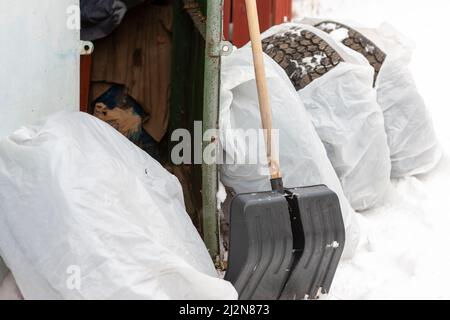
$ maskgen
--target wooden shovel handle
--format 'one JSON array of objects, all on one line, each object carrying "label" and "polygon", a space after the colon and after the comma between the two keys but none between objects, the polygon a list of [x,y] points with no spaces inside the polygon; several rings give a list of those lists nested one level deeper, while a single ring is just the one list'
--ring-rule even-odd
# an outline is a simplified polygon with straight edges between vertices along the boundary
[{"label": "wooden shovel handle", "polygon": [[275,154],[273,146],[272,135],[272,117],[269,98],[266,76],[264,64],[262,45],[257,9],[256,0],[245,0],[249,30],[252,47],[254,65],[260,110],[262,122],[262,126],[265,131],[265,138],[269,168],[272,180],[281,178],[278,155]]}]

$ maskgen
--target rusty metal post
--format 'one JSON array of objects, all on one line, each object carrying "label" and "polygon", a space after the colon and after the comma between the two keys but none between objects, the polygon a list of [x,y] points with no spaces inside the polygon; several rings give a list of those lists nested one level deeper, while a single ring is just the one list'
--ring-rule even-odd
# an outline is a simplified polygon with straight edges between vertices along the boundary
[{"label": "rusty metal post", "polygon": [[[204,134],[208,129],[218,129],[219,102],[220,84],[220,47],[222,39],[222,20],[223,4],[222,0],[208,0],[207,5],[206,36],[206,49],[204,97],[203,124],[203,130]],[[216,195],[218,187],[218,178],[217,165],[211,165],[203,163],[202,170],[203,229],[204,233],[204,240],[210,254],[215,262],[219,262],[219,224]],[[203,142],[203,148],[209,145],[210,141]]]}]

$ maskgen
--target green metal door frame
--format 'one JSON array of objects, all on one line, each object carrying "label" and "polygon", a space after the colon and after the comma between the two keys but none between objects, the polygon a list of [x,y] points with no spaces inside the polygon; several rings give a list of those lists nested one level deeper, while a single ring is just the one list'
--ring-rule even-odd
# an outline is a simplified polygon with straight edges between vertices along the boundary
[{"label": "green metal door frame", "polygon": [[[209,0],[207,4],[206,34],[205,39],[206,44],[205,51],[204,95],[203,118],[203,133],[210,129],[218,129],[220,82],[220,74],[221,52],[220,48],[222,40],[223,0]],[[219,234],[220,232],[217,203],[218,177],[217,164],[211,165],[203,163],[202,170],[202,176],[203,224],[203,232],[205,244],[214,260],[217,261],[220,255],[219,242]],[[218,137],[214,137],[212,141],[204,141],[203,149],[210,143],[218,141]]]},{"label": "green metal door frame", "polygon": [[[171,99],[170,131],[180,128],[186,128],[192,131],[194,120],[202,120],[203,126],[203,133],[210,129],[218,129],[221,55],[231,54],[232,45],[222,40],[223,0],[175,0],[174,6],[173,47]],[[201,226],[204,241],[214,261],[220,262],[219,235],[219,218],[217,202],[218,178],[217,164],[209,165],[203,162],[201,169],[201,201],[202,205]],[[212,142],[204,141],[202,150]],[[194,173],[193,181],[194,187],[198,187]],[[218,137],[213,137],[212,140],[218,141]]]}]

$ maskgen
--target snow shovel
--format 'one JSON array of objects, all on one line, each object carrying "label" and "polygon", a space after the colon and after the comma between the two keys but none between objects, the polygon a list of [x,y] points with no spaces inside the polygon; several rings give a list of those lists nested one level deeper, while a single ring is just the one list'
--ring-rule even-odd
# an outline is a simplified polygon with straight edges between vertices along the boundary
[{"label": "snow shovel", "polygon": [[255,71],[262,125],[265,130],[265,138],[272,191],[237,195],[233,199],[230,206],[230,239],[228,269],[224,278],[234,284],[241,300],[314,299],[329,291],[336,270],[343,251],[345,240],[345,229],[337,195],[325,186],[317,186],[288,189],[284,189],[278,158],[274,151],[272,137],[272,118],[267,87],[256,3],[256,0],[246,0],[246,4]]}]

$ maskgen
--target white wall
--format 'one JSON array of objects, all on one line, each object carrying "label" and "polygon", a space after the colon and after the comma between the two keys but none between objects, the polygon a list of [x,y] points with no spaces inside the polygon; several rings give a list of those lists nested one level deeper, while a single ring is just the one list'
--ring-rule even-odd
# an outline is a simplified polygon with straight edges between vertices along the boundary
[{"label": "white wall", "polygon": [[[79,30],[68,30],[66,21],[68,17],[66,10],[71,5],[78,5],[78,0],[0,0],[0,138],[4,137],[22,125],[29,124],[46,115],[59,110],[78,110],[79,106]],[[5,269],[0,258],[0,282],[3,277]]]},{"label": "white wall", "polygon": [[71,5],[78,4],[78,0],[0,0],[0,138],[4,137],[22,125],[32,123],[43,116],[62,109],[77,110],[79,105],[79,32],[75,30],[69,30],[66,23],[68,16],[66,10]]}]

